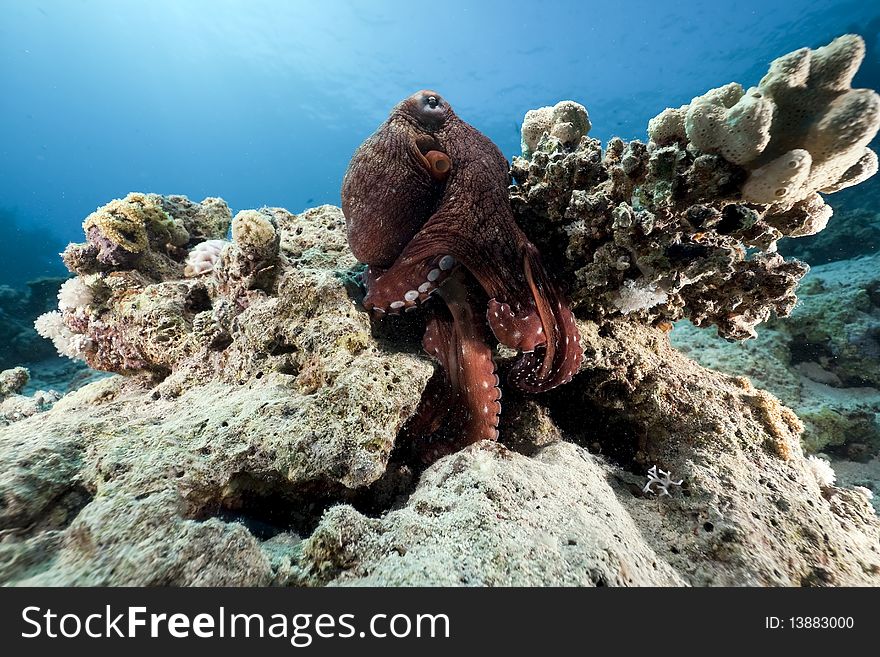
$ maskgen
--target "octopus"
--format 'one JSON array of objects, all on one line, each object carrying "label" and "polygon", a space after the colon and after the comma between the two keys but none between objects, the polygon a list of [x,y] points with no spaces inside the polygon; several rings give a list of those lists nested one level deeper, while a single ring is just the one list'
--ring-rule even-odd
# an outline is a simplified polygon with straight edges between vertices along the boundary
[{"label": "octopus", "polygon": [[492,141],[457,116],[446,100],[434,91],[421,90],[395,106],[386,121],[355,151],[342,183],[342,205],[350,248],[357,259],[368,266],[361,277],[366,291],[362,306],[376,317],[415,311],[424,306],[428,316],[423,341],[424,350],[441,364],[428,384],[419,409],[403,430],[420,445],[422,457],[428,461],[480,440],[498,440],[502,395],[500,381],[488,338],[490,332],[499,343],[520,353],[506,376],[508,384],[526,393],[540,393],[566,383],[579,371],[583,353],[575,320],[561,291],[542,264],[540,254],[515,221],[508,199],[509,163]]}]

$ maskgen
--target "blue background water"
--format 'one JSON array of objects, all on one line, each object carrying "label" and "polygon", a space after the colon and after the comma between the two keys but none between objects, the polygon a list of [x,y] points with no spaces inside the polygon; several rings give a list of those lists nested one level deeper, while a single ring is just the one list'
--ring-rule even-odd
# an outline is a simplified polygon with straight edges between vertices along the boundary
[{"label": "blue background water", "polygon": [[589,107],[596,137],[643,137],[647,120],[667,106],[681,104],[707,89],[731,81],[756,84],[771,59],[801,46],[820,46],[841,33],[855,30],[867,37],[871,50],[858,79],[862,86],[880,87],[880,8],[867,1],[812,1],[666,2],[423,2],[151,0],[147,2],[1,0],[0,5],[0,211],[5,233],[0,243],[0,283],[16,283],[59,268],[57,253],[67,241],[81,239],[81,220],[97,206],[133,190],[224,197],[234,210],[275,204],[295,210],[322,203],[337,203],[341,179],[352,151],[382,121],[391,105],[419,88],[431,87],[445,95],[460,115],[490,136],[509,157],[519,152],[519,122],[528,109],[571,97]]}]

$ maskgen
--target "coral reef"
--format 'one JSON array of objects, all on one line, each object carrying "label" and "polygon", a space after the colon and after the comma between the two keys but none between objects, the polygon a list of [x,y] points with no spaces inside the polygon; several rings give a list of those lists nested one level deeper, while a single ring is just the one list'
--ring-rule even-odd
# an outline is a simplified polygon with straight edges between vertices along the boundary
[{"label": "coral reef", "polygon": [[803,440],[806,448],[813,453],[823,451],[851,459],[864,460],[880,452],[880,277],[880,259],[879,255],[831,263],[813,268],[799,289],[801,301],[787,319],[770,321],[755,341],[738,344],[726,343],[687,324],[678,325],[671,335],[672,344],[705,366],[728,373],[749,376],[756,385],[773,393],[794,410],[805,425]]},{"label": "coral reef", "polygon": [[[545,411],[521,414],[501,439],[531,456],[485,440],[432,465],[418,478],[388,452],[395,431],[377,425],[415,404],[429,374],[418,356],[384,353],[402,384],[381,397],[357,392],[357,405],[340,412],[337,403],[347,388],[329,383],[309,395],[316,407],[307,420],[298,411],[306,401],[291,388],[289,375],[267,372],[242,384],[195,380],[176,398],[136,377],[110,377],[65,396],[52,409],[0,429],[0,525],[0,581],[36,585],[104,584],[243,585],[287,584],[460,585],[836,585],[880,583],[880,526],[865,492],[820,484],[798,443],[798,421],[786,408],[742,379],[705,370],[669,347],[665,333],[631,321],[580,324],[588,355],[586,378],[549,394]],[[683,484],[661,498],[641,492],[650,463],[675,473]],[[345,417],[361,422],[384,407],[386,415],[372,420],[372,446],[361,442],[362,427],[346,429]],[[323,295],[345,297],[343,281],[335,277]],[[332,312],[337,322],[352,312],[346,303]],[[299,327],[316,320],[287,315]],[[400,367],[409,360],[417,379]],[[366,337],[366,351],[375,350],[374,338]]]},{"label": "coral reef", "polygon": [[132,193],[121,199],[116,199],[98,209],[86,218],[83,225],[87,243],[69,245],[61,257],[70,271],[79,275],[104,273],[135,268],[151,280],[161,280],[165,277],[178,275],[182,270],[187,247],[208,240],[226,238],[232,215],[222,199],[208,198],[199,203],[194,203],[182,196],[163,197],[155,194]]},{"label": "coral reef", "polygon": [[[880,101],[873,91],[849,89],[849,83],[863,56],[861,38],[849,34],[816,51],[801,50],[776,60],[758,89],[745,94],[736,83],[712,91],[683,108],[666,110],[649,124],[650,144],[612,139],[603,153],[600,142],[585,136],[573,149],[549,134],[542,137],[530,158],[513,158],[511,199],[517,219],[563,279],[569,281],[577,315],[599,320],[624,313],[655,324],[686,318],[698,326],[715,325],[722,336],[732,339],[755,337],[755,327],[771,317],[788,315],[796,304],[795,287],[808,268],[801,261],[787,261],[776,252],[778,239],[812,234],[825,228],[832,211],[816,192],[831,192],[861,181],[875,171],[867,144],[880,127]],[[785,185],[786,194],[759,197],[756,188]],[[797,107],[805,107],[802,123],[796,121]],[[783,185],[781,178],[797,176]]]},{"label": "coral reef", "polygon": [[[734,340],[754,336],[758,323],[774,323],[751,345],[767,345],[767,383],[794,387],[792,373],[828,389],[874,382],[870,359],[876,344],[876,263],[867,258],[844,279],[818,268],[797,308],[795,288],[808,267],[777,254],[776,241],[821,230],[831,214],[819,195],[868,171],[858,145],[871,128],[870,98],[843,85],[861,53],[847,37],[828,48],[781,58],[766,79],[774,109],[768,130],[748,133],[762,144],[753,160],[744,144],[715,126],[712,146],[698,147],[688,134],[687,112],[652,125],[653,142],[599,141],[544,125],[530,159],[515,158],[509,198],[516,219],[543,255],[543,263],[571,292],[584,363],[570,383],[535,396],[514,388],[505,398],[498,442],[481,440],[426,467],[412,459],[404,440],[435,371],[417,343],[425,324],[417,313],[376,321],[363,309],[357,262],[348,247],[342,211],[327,205],[295,215],[277,207],[231,213],[222,201],[134,194],[102,208],[86,222],[86,243],[67,248],[63,259],[78,278],[66,285],[57,312],[40,323],[97,369],[118,373],[70,392],[48,408],[0,426],[0,582],[11,584],[329,585],[880,585],[880,523],[872,506],[870,475],[834,464],[836,485],[823,463],[807,458],[800,437],[815,426],[748,381],[755,364],[732,375],[704,368],[669,344],[672,322],[685,318]],[[743,196],[758,171],[778,158],[775,149],[801,157],[795,195],[784,202],[759,203]],[[780,136],[790,105],[774,79],[783,79],[787,61],[810,73],[802,93],[815,100],[808,117],[815,130],[785,143]],[[735,87],[719,93],[709,115],[763,119],[762,98],[741,99]],[[843,160],[821,147],[821,130],[838,130],[835,107],[847,114],[857,105],[865,110],[854,117]],[[232,236],[202,272],[185,272],[188,257],[207,240],[225,240],[231,225]],[[667,496],[644,488],[651,472],[666,483]],[[513,350],[498,348],[501,372],[517,361]],[[2,375],[8,389],[21,388],[21,372]]]}]

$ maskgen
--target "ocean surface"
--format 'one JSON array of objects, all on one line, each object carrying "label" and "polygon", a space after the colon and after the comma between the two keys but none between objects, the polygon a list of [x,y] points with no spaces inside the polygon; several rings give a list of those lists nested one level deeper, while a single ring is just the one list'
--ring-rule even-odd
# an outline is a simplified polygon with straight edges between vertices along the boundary
[{"label": "ocean surface", "polygon": [[[38,276],[64,273],[57,255],[67,242],[81,240],[81,220],[98,206],[132,191],[223,197],[234,210],[269,205],[297,210],[323,203],[338,204],[341,179],[353,150],[385,117],[390,107],[420,87],[442,92],[461,116],[493,139],[508,157],[519,153],[519,126],[527,109],[573,98],[589,108],[595,137],[645,138],[646,122],[665,107],[681,105],[706,90],[733,80],[755,85],[773,58],[802,46],[816,47],[852,30],[864,35],[870,51],[855,83],[880,88],[880,6],[865,1],[594,2],[416,2],[167,0],[134,1],[94,0],[62,1],[4,0],[0,3],[0,215],[6,234],[0,242],[0,284],[19,285]],[[832,206],[847,201],[847,193],[831,197]],[[868,193],[875,180],[848,194]]]}]

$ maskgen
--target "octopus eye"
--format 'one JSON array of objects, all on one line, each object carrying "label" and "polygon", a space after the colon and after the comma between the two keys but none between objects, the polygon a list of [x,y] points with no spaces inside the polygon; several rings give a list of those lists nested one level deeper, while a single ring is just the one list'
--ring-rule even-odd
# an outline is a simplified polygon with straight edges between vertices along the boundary
[{"label": "octopus eye", "polygon": [[452,115],[449,106],[441,95],[431,90],[422,90],[411,96],[402,103],[401,108],[403,112],[416,121],[423,130],[430,132],[437,130]]}]

